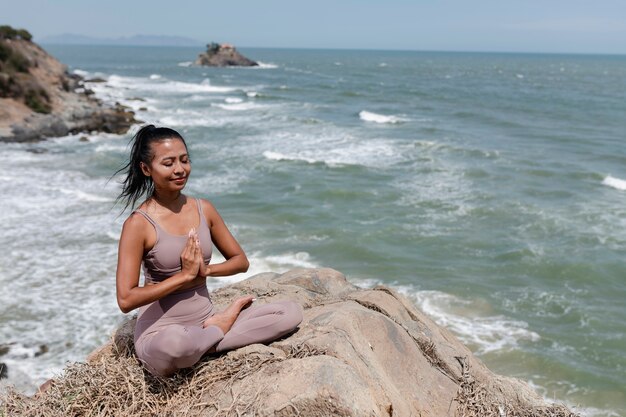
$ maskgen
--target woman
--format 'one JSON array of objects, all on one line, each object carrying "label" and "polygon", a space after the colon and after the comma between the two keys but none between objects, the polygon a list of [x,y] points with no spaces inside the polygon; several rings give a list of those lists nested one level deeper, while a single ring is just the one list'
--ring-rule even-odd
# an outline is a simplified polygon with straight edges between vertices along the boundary
[{"label": "woman", "polygon": [[[191,172],[191,163],[185,141],[180,134],[170,128],[158,128],[148,125],[139,130],[134,137],[129,163],[117,173],[124,171],[126,175],[119,199],[134,207],[138,199],[146,193],[147,198],[124,222],[119,247],[116,280],[118,305],[125,314],[139,307],[134,339],[137,356],[151,373],[161,376],[170,375],[179,369],[192,366],[207,352],[219,352],[255,343],[269,342],[294,330],[302,319],[302,308],[292,301],[281,301],[260,306],[250,306],[255,299],[251,296],[237,298],[224,312],[215,312],[206,285],[206,277],[226,276],[247,271],[249,264],[245,253],[230,232],[214,206],[206,200],[191,198],[182,193]],[[213,244],[227,260],[218,264],[210,264]],[[139,265],[143,265],[145,285],[139,286]]]}]

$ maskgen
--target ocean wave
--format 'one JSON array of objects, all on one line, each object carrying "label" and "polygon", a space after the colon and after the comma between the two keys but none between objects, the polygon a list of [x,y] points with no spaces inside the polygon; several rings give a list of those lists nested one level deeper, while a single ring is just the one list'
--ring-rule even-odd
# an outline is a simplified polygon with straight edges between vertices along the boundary
[{"label": "ocean wave", "polygon": [[213,106],[226,110],[233,111],[237,111],[250,110],[254,108],[258,108],[262,106],[259,105],[254,103],[248,102],[239,102],[241,103],[227,104],[214,104]]},{"label": "ocean wave", "polygon": [[251,98],[257,97],[259,94],[258,92],[254,91],[250,91],[246,92],[246,95]]},{"label": "ocean wave", "polygon": [[77,75],[82,76],[80,77],[86,78],[90,73],[87,71],[79,69],[74,69],[72,72]]},{"label": "ocean wave", "polygon": [[371,122],[383,124],[394,124],[404,122],[408,120],[392,115],[384,115],[371,112],[363,110],[359,114],[360,119],[367,122]]},{"label": "ocean wave", "polygon": [[149,77],[149,79],[154,80],[161,79],[162,77],[161,75],[157,74],[151,74]]},{"label": "ocean wave", "polygon": [[483,316],[472,310],[470,301],[461,299],[449,294],[437,291],[418,291],[407,295],[413,297],[419,307],[439,324],[452,330],[463,342],[477,347],[476,354],[484,354],[489,352],[507,350],[516,348],[521,341],[537,342],[541,339],[538,334],[528,329],[528,324],[522,321],[510,319],[501,315],[495,316]]},{"label": "ocean wave", "polygon": [[162,94],[179,94],[184,93],[188,94],[197,93],[225,93],[239,90],[239,87],[235,87],[215,86],[211,84],[210,79],[206,78],[201,82],[197,83],[169,80],[163,77],[155,79],[148,77],[130,77],[113,74],[108,77],[105,87],[107,86],[122,90],[129,90],[155,92]]},{"label": "ocean wave", "polygon": [[287,253],[279,255],[265,257],[265,260],[273,267],[272,270],[284,271],[295,267],[304,268],[316,268],[317,266],[315,263],[311,262],[310,254],[306,252],[300,251],[302,252],[291,253]]},{"label": "ocean wave", "polygon": [[613,177],[609,175],[603,179],[602,184],[622,191],[626,191],[626,180],[621,179]]},{"label": "ocean wave", "polygon": [[[315,268],[320,267],[312,261],[309,253],[305,252],[289,252],[277,255],[272,255],[268,256],[258,252],[247,254],[250,262],[250,267],[247,272],[227,277],[220,277],[219,280],[207,280],[207,286],[211,291],[233,283],[239,282],[258,274],[270,272],[277,273],[283,273],[295,268]],[[211,263],[220,263],[225,261],[221,254],[215,253]]]},{"label": "ocean wave", "polygon": [[243,103],[243,99],[236,97],[226,97],[224,101],[229,104]]},{"label": "ocean wave", "polygon": [[264,157],[270,160],[281,161],[285,160],[290,161],[303,161],[312,164],[319,162],[322,162],[311,158],[300,156],[290,156],[278,152],[266,151],[262,153]]},{"label": "ocean wave", "polygon": [[179,62],[177,65],[181,67],[189,67],[193,65],[193,62],[191,61],[182,61],[184,62]]},{"label": "ocean wave", "polygon": [[105,202],[114,201],[110,198],[104,197],[74,189],[59,188],[58,191],[64,194],[74,196],[80,200],[92,202]]},{"label": "ocean wave", "polygon": [[278,132],[259,137],[249,149],[269,160],[280,161],[290,160],[311,163],[323,163],[330,167],[353,166],[383,167],[393,163],[404,161],[408,154],[391,140],[385,139],[357,139],[343,130],[321,126],[310,127],[309,132]]},{"label": "ocean wave", "polygon": [[276,64],[270,63],[266,63],[259,61],[256,62],[259,64],[257,68],[264,69],[274,69],[280,67]]}]

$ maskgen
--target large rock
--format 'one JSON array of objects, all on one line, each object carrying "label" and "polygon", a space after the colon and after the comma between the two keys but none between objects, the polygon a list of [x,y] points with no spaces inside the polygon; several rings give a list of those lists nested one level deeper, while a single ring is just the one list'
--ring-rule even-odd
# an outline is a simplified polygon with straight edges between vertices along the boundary
[{"label": "large rock", "polygon": [[524,382],[494,374],[448,331],[440,327],[420,311],[406,298],[385,285],[364,290],[350,284],[341,273],[330,269],[296,269],[283,274],[264,273],[215,291],[211,296],[218,308],[223,308],[234,298],[244,294],[254,294],[260,304],[285,299],[297,300],[304,306],[304,320],[295,332],[269,345],[254,344],[221,355],[209,356],[193,367],[165,380],[156,379],[143,370],[134,356],[132,342],[134,320],[127,321],[116,333],[111,342],[92,354],[87,363],[74,365],[45,392],[32,399],[11,392],[5,400],[8,414],[33,415],[35,410],[42,415],[54,415],[60,408],[68,415],[97,414],[99,409],[110,415],[280,416],[574,416],[566,407],[548,404]]},{"label": "large rock", "polygon": [[39,46],[28,39],[4,37],[0,34],[0,142],[21,142],[36,141],[49,137],[94,130],[121,134],[126,132],[132,124],[138,123],[132,111],[122,105],[108,106],[93,97],[93,93],[85,87],[83,78],[74,74],[68,74],[67,67],[54,58]]},{"label": "large rock", "polygon": [[229,44],[222,44],[212,43],[207,45],[207,50],[205,53],[199,54],[194,64],[198,65],[218,67],[233,66],[258,66],[258,63],[245,57],[238,52],[235,47]]}]

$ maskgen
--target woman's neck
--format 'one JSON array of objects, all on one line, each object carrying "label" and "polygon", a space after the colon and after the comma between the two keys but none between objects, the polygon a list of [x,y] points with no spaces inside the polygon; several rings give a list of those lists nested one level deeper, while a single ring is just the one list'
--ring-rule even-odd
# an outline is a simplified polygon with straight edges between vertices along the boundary
[{"label": "woman's neck", "polygon": [[185,196],[181,192],[177,191],[176,193],[158,193],[155,191],[150,198],[156,205],[166,208],[174,212],[179,212],[184,204],[186,200]]}]

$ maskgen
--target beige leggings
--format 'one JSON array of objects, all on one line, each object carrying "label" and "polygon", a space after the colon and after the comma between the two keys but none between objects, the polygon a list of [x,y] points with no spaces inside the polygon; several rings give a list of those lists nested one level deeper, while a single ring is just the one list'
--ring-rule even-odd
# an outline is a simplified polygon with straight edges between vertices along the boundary
[{"label": "beige leggings", "polygon": [[151,373],[160,376],[167,376],[180,369],[192,366],[213,346],[220,352],[256,343],[268,343],[294,330],[302,320],[302,307],[293,301],[281,301],[257,306],[253,305],[241,311],[230,330],[225,335],[218,326],[202,327],[204,321],[216,313],[206,286],[202,285],[182,292],[171,294],[140,309],[135,331],[134,339],[137,356]]}]

